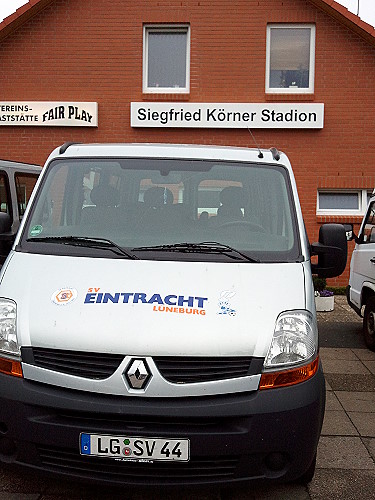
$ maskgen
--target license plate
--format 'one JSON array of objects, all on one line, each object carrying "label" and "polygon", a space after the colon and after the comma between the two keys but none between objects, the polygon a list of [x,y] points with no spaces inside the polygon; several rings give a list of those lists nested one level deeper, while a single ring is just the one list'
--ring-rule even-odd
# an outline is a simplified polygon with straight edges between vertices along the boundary
[{"label": "license plate", "polygon": [[80,433],[80,455],[97,456],[124,460],[135,461],[189,461],[190,451],[190,441],[187,439],[172,439],[143,437],[123,436],[103,435]]}]

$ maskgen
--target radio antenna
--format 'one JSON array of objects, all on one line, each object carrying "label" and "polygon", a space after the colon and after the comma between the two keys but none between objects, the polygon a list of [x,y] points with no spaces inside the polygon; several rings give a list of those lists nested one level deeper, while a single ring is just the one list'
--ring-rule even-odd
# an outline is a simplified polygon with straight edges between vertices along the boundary
[{"label": "radio antenna", "polygon": [[258,158],[260,158],[260,159],[264,157],[262,152],[259,146],[256,141],[254,136],[250,128],[249,127],[247,128],[253,140],[254,144],[255,144],[257,149],[258,149],[259,155],[258,153]]}]

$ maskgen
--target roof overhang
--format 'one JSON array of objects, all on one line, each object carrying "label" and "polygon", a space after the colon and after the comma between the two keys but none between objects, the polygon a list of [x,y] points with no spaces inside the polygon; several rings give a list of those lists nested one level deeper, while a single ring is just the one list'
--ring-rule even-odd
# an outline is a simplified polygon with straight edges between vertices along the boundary
[{"label": "roof overhang", "polygon": [[[354,32],[373,46],[375,46],[375,28],[362,20],[357,16],[353,14],[340,4],[333,0],[309,0],[310,3]],[[30,0],[27,3],[18,9],[12,14],[3,20],[0,24],[0,42],[30,19],[37,14],[55,0]]]},{"label": "roof overhang", "polygon": [[375,46],[375,28],[369,24],[363,21],[356,15],[352,13],[346,8],[334,0],[309,0],[312,4],[329,15],[331,17],[335,19],[343,25],[357,34],[371,45]]}]

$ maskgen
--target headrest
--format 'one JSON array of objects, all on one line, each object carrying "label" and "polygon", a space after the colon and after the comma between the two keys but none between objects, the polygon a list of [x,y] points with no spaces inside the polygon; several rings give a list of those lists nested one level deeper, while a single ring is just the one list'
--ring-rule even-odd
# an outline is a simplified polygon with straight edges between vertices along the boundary
[{"label": "headrest", "polygon": [[171,191],[167,188],[161,187],[150,187],[144,194],[144,202],[148,207],[153,208],[159,208],[165,205],[169,205],[173,204],[173,195]]},{"label": "headrest", "polygon": [[91,200],[95,205],[105,207],[113,207],[118,204],[120,195],[118,190],[111,186],[107,185],[98,185],[91,190],[90,196]]},{"label": "headrest", "polygon": [[221,204],[225,206],[237,207],[241,208],[244,207],[245,198],[243,188],[234,186],[228,186],[221,191],[219,197]]}]

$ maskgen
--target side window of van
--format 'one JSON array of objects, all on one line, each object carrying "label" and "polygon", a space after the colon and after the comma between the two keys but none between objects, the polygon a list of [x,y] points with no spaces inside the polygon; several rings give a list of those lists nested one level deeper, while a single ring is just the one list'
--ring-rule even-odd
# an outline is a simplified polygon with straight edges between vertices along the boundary
[{"label": "side window of van", "polygon": [[372,202],[372,203],[369,208],[365,221],[363,230],[363,234],[362,241],[365,243],[375,243],[375,202]]},{"label": "side window of van", "polygon": [[0,211],[4,213],[9,213],[11,216],[10,212],[9,199],[9,188],[8,184],[7,175],[4,173],[0,173]]},{"label": "side window of van", "polygon": [[17,195],[17,199],[20,221],[24,214],[28,202],[33,189],[38,178],[38,175],[21,173],[15,173],[15,180]]}]

